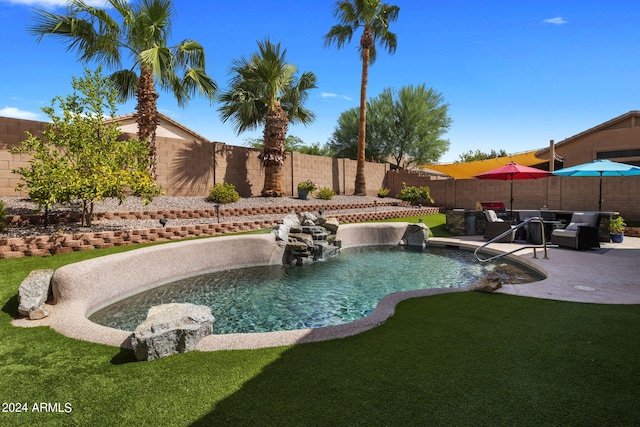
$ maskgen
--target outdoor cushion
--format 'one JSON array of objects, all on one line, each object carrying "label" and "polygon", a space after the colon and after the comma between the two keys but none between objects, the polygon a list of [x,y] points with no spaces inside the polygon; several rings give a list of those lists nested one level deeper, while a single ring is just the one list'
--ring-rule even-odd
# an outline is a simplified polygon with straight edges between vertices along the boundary
[{"label": "outdoor cushion", "polygon": [[497,215],[494,210],[486,210],[485,213],[486,218],[488,222],[504,222],[504,220],[500,218],[497,217]]},{"label": "outdoor cushion", "polygon": [[587,223],[587,226],[595,227],[599,215],[595,213],[587,213],[577,212],[573,213],[571,218],[570,223]]},{"label": "outdoor cushion", "polygon": [[578,230],[578,227],[585,226],[591,226],[591,224],[587,222],[581,222],[575,223],[571,222],[565,229],[566,230]]},{"label": "outdoor cushion", "polygon": [[570,237],[575,238],[578,232],[577,228],[569,230],[570,229],[557,229],[552,232],[552,236],[563,237]]}]

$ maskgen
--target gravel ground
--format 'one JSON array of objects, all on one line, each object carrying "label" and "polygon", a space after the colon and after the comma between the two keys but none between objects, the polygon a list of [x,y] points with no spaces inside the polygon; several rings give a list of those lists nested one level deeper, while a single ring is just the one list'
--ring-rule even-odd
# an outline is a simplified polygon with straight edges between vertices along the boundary
[{"label": "gravel ground", "polygon": [[[160,227],[158,220],[129,220],[119,219],[106,221],[93,221],[91,228],[81,227],[78,223],[62,224],[53,224],[47,227],[39,226],[8,227],[4,232],[0,232],[0,237],[22,237],[63,233],[123,230]],[[145,206],[140,199],[135,197],[128,198],[120,205],[116,199],[108,199],[95,205],[94,212],[121,212],[171,210],[190,210],[213,209],[214,204],[207,201],[205,197],[185,197],[159,196]],[[223,205],[222,209],[268,206],[308,206],[311,212],[315,211],[314,207],[319,204],[356,204],[371,203],[379,198],[372,196],[346,196],[338,195],[329,200],[312,199],[302,200],[292,197],[272,198],[254,197],[241,199],[236,202]],[[27,199],[16,197],[0,197],[5,204],[8,215],[23,215],[37,213],[37,206]],[[225,216],[220,217],[220,222],[237,222],[281,219],[284,215],[254,215],[243,217],[237,216],[233,217]],[[192,225],[217,222],[217,218],[201,218],[197,219],[171,219],[166,226]],[[57,213],[80,212],[81,206],[54,205],[51,214]],[[372,208],[345,210],[326,210],[325,215],[344,213],[370,212]],[[393,206],[384,206],[377,209],[386,211],[408,209],[407,207]],[[399,201],[395,199],[387,199],[391,201]]]}]

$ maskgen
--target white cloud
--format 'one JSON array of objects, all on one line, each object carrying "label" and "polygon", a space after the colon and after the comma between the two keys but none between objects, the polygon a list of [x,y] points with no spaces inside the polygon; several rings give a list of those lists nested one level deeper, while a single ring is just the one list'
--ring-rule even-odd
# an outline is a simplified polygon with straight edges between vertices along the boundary
[{"label": "white cloud", "polygon": [[[68,1],[69,0],[0,0],[4,3],[18,4],[48,8],[65,7]],[[88,5],[98,7],[105,7],[107,1],[103,0],[84,0]]]},{"label": "white cloud", "polygon": [[555,18],[551,18],[543,20],[543,23],[558,25],[566,24],[569,21],[567,21],[562,17],[553,17]]},{"label": "white cloud", "polygon": [[36,120],[39,118],[39,114],[21,110],[17,108],[13,107],[7,107],[0,109],[0,116],[15,118],[22,119],[32,120]]},{"label": "white cloud", "polygon": [[324,98],[341,98],[347,100],[351,100],[353,99],[345,95],[336,94],[336,93],[321,92],[321,97]]}]

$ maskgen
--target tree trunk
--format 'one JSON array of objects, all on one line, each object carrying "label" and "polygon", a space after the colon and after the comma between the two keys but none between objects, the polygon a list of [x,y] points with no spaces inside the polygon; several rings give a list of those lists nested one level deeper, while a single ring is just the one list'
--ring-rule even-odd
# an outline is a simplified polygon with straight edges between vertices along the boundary
[{"label": "tree trunk", "polygon": [[285,194],[282,187],[283,169],[284,161],[286,157],[286,153],[284,149],[284,142],[288,127],[288,118],[286,113],[279,104],[276,104],[273,109],[267,116],[265,120],[264,137],[264,145],[263,150],[259,157],[265,168],[265,177],[263,189],[261,193],[263,197],[281,197]]},{"label": "tree trunk", "polygon": [[155,89],[153,74],[150,67],[143,67],[139,79],[137,87],[137,99],[138,103],[136,108],[138,112],[136,119],[138,126],[138,139],[146,141],[149,152],[149,171],[154,178],[156,177],[157,160],[156,137],[156,131],[158,123],[157,101],[158,95]]},{"label": "tree trunk", "polygon": [[362,196],[366,195],[366,186],[364,169],[365,165],[366,133],[366,96],[368,81],[368,73],[370,49],[373,44],[373,37],[370,28],[365,27],[361,40],[362,54],[362,72],[360,98],[360,111],[358,136],[357,157],[357,164],[354,195],[358,195]]}]

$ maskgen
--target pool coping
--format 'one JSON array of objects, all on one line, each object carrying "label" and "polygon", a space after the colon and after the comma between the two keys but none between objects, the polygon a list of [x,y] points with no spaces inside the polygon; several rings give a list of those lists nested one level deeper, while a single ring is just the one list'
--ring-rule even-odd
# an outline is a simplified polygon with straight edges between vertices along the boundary
[{"label": "pool coping", "polygon": [[[53,282],[55,304],[48,306],[52,315],[42,320],[15,319],[13,323],[18,326],[49,326],[67,337],[130,349],[132,333],[99,325],[87,320],[92,313],[116,300],[180,278],[234,266],[268,265],[281,263],[284,244],[276,241],[271,234],[260,235],[226,236],[177,242],[143,248],[84,261],[62,267],[55,272]],[[384,297],[369,316],[350,323],[320,328],[262,333],[210,335],[197,344],[196,350],[207,351],[238,349],[252,349],[321,341],[351,336],[376,327],[392,316],[398,302],[411,298],[454,292],[468,291],[468,288],[439,288],[394,293]],[[566,283],[566,261],[586,256],[584,252],[555,248],[550,259],[532,259],[532,250],[526,249],[509,257],[538,270],[547,277],[543,281],[521,285],[504,285],[500,293],[571,301],[640,304],[640,288],[626,286],[610,295],[603,295],[601,290],[587,286],[576,286],[574,282]],[[409,223],[361,223],[341,225],[338,237],[345,248],[350,247],[383,244],[398,244]],[[430,238],[429,244],[473,250],[484,242],[462,238]],[[495,244],[490,253],[507,252],[514,248],[513,244]],[[587,265],[601,271],[602,266],[590,261]],[[104,282],[104,276],[109,273],[108,287]],[[592,288],[595,292],[585,292],[582,288]],[[212,258],[211,253],[219,255]]]}]

